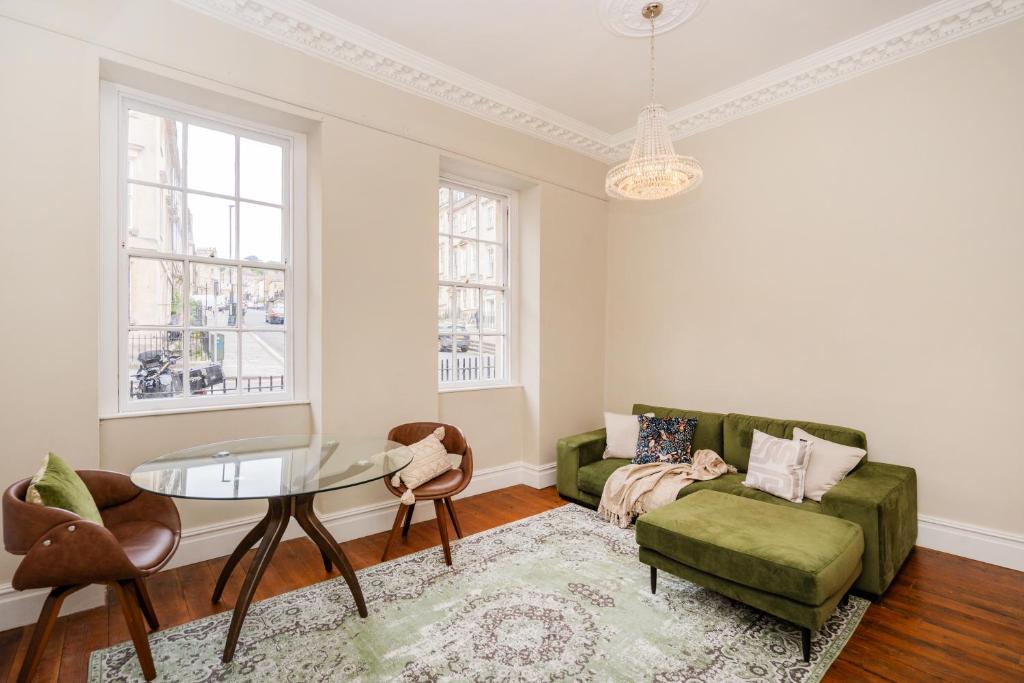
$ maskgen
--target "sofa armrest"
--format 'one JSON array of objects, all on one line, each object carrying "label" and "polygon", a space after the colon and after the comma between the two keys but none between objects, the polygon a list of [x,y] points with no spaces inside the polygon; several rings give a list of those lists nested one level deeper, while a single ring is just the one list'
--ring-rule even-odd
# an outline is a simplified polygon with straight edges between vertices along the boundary
[{"label": "sofa armrest", "polygon": [[855,522],[863,528],[865,541],[864,570],[855,587],[877,597],[883,594],[916,542],[917,534],[917,493],[916,472],[913,468],[867,461],[826,493],[822,499],[822,512]]},{"label": "sofa armrest", "polygon": [[557,444],[557,488],[560,495],[577,500],[585,499],[578,487],[578,472],[580,467],[601,460],[606,446],[606,429],[600,429],[560,439]]}]

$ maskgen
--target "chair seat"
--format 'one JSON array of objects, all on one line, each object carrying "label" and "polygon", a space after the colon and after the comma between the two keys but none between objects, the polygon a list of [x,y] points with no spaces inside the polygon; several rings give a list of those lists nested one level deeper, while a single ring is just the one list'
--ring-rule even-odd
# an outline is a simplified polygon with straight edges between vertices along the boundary
[{"label": "chair seat", "polygon": [[124,550],[130,562],[139,569],[145,571],[158,567],[168,558],[175,548],[175,534],[167,527],[160,523],[148,521],[130,521],[109,526],[108,530],[112,533]]},{"label": "chair seat", "polygon": [[[462,470],[450,470],[412,490],[414,495],[418,499],[428,499],[448,496],[453,491],[461,485],[464,475]],[[399,492],[404,492],[407,487],[401,486]]]}]

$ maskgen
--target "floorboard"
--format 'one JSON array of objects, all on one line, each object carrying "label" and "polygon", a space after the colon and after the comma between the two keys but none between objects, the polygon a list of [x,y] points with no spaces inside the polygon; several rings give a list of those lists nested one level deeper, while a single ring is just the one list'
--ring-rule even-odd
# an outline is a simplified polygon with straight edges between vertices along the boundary
[{"label": "floorboard", "polygon": [[[903,681],[963,680],[996,682],[1024,680],[1024,573],[917,547],[884,597],[870,606],[862,622],[824,679],[829,683]],[[74,683],[87,680],[89,653],[129,638],[119,606],[108,593],[108,605],[60,618],[36,680]],[[148,581],[149,590],[163,629],[231,609],[254,552],[249,552],[235,570],[219,603],[210,603],[210,595],[225,557],[162,572]],[[563,505],[553,488],[537,490],[521,485],[456,501],[457,511],[466,536]],[[336,569],[326,575],[317,548],[304,537],[281,544],[256,594],[259,600],[339,575]],[[32,633],[29,626],[0,633],[0,681],[14,680]],[[378,564],[388,533],[383,532],[341,544],[355,570]],[[408,538],[392,547],[391,559],[431,547],[441,554],[435,520],[412,524]],[[449,536],[456,537],[449,521]]]}]

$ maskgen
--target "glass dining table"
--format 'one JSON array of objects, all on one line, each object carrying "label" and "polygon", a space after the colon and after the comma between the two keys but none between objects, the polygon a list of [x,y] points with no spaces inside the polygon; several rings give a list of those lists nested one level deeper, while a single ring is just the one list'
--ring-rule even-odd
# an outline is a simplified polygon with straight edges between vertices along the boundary
[{"label": "glass dining table", "polygon": [[382,439],[341,439],[316,434],[260,437],[203,445],[173,452],[142,464],[133,470],[130,477],[137,487],[156,494],[183,499],[223,500],[267,499],[267,514],[242,540],[225,563],[213,590],[212,601],[218,603],[232,572],[246,552],[259,541],[255,558],[249,566],[235,605],[222,657],[224,663],[232,660],[243,623],[257,587],[292,517],[318,547],[327,573],[335,566],[348,583],[361,618],[368,616],[365,602],[355,573],[341,548],[314,513],[313,500],[318,493],[353,487],[391,476],[409,464],[413,455],[404,445]]}]

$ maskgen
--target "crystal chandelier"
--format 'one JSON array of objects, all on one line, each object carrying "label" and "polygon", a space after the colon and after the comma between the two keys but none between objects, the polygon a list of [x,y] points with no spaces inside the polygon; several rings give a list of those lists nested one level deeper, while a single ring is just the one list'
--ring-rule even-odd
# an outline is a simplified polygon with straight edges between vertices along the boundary
[{"label": "crystal chandelier", "polygon": [[650,103],[642,108],[637,121],[637,134],[629,160],[617,165],[610,169],[606,177],[606,192],[610,197],[624,199],[652,200],[660,199],[691,190],[701,182],[704,172],[698,161],[691,157],[676,154],[668,131],[666,109],[661,105],[655,103],[655,66],[654,52],[655,18],[661,14],[663,6],[659,1],[645,5],[642,11],[643,17],[649,20],[651,26],[650,49]]}]

